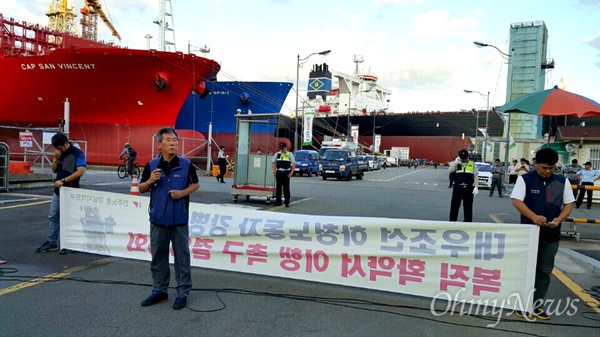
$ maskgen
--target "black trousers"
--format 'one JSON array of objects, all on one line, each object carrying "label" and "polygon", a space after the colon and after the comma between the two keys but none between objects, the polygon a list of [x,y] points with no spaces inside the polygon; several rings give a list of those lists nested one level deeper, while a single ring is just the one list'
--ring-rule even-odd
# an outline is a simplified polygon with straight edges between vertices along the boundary
[{"label": "black trousers", "polygon": [[133,162],[134,162],[136,158],[134,157],[128,157],[127,162],[127,171],[129,175],[132,175],[132,170]]},{"label": "black trousers", "polygon": [[[577,179],[575,180],[568,180],[571,185],[577,185],[577,187],[580,183],[581,182]],[[573,189],[573,194],[575,199],[577,200],[577,198],[579,190],[577,189]],[[584,192],[582,189],[582,193]]]},{"label": "black trousers", "polygon": [[[550,276],[554,267],[555,257],[559,247],[559,241],[549,243],[539,242],[536,269],[535,283],[534,302],[540,300],[544,300],[548,290],[551,278]],[[535,302],[533,306],[536,306]]]},{"label": "black trousers", "polygon": [[457,221],[458,217],[458,213],[462,202],[463,205],[464,217],[464,222],[472,222],[473,206],[473,199],[474,199],[472,186],[463,187],[455,184],[453,188],[452,194],[450,214],[449,221]]},{"label": "black trousers", "polygon": [[276,203],[281,205],[282,193],[282,189],[283,191],[284,201],[287,206],[290,202],[290,180],[289,175],[290,171],[281,171],[277,170],[276,173]]},{"label": "black trousers", "polygon": [[227,171],[227,163],[225,159],[223,158],[219,158],[218,162],[220,174],[216,177],[220,181],[224,181],[223,178]]},{"label": "black trousers", "polygon": [[[581,206],[582,202],[583,203],[584,196],[587,192],[587,207],[591,207],[592,203],[592,196],[593,190],[581,190],[577,199],[576,206]],[[581,185],[593,186],[594,184],[595,183],[586,182],[582,182]]]}]

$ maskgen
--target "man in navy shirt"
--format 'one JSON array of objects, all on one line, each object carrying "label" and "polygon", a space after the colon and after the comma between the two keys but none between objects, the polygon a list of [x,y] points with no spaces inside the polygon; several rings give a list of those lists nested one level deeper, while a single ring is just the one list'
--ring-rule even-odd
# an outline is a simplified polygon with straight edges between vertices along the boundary
[{"label": "man in navy shirt", "polygon": [[532,313],[526,313],[522,311],[516,311],[517,316],[530,318],[534,316],[543,320],[551,319],[543,308],[544,300],[550,284],[550,275],[554,267],[554,260],[559,247],[561,223],[568,217],[572,210],[574,199],[571,185],[565,177],[554,173],[558,159],[557,152],[549,148],[544,148],[536,153],[535,170],[518,177],[511,196],[513,206],[521,213],[521,224],[536,225],[540,227],[536,268],[535,275],[535,290],[533,298],[534,309]]},{"label": "man in navy shirt", "polygon": [[[41,253],[58,250],[58,245],[60,230],[60,188],[64,186],[76,188],[79,188],[79,182],[85,171],[86,161],[84,153],[78,148],[72,145],[64,134],[58,133],[51,138],[51,142],[55,149],[51,168],[56,175],[54,183],[54,192],[50,206],[49,217],[49,234],[46,242],[36,249],[36,252]],[[62,249],[59,254],[64,255],[71,253],[73,251],[66,249]]]},{"label": "man in navy shirt", "polygon": [[174,128],[163,128],[157,133],[158,147],[161,155],[146,164],[139,187],[140,193],[151,192],[149,212],[151,252],[152,256],[151,267],[153,283],[153,291],[140,305],[147,306],[167,301],[170,277],[169,254],[169,246],[172,244],[177,285],[177,297],[174,302],[173,309],[179,310],[185,307],[192,287],[189,242],[189,195],[199,189],[199,181],[195,170],[190,161],[177,155],[178,147],[178,136]]}]

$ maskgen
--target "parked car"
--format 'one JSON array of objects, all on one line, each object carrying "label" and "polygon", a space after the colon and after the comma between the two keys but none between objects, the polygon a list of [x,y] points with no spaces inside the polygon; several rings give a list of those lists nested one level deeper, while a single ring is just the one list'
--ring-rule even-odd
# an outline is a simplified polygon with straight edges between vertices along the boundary
[{"label": "parked car", "polygon": [[297,174],[301,176],[306,173],[309,177],[313,174],[318,175],[319,159],[319,153],[314,150],[299,150],[293,153],[296,161],[296,165],[294,174]]},{"label": "parked car", "polygon": [[384,157],[386,158],[387,166],[390,167],[396,167],[398,166],[397,159],[394,157]]},{"label": "parked car", "polygon": [[490,164],[481,162],[475,162],[475,166],[477,169],[479,173],[478,174],[478,185],[477,183],[478,188],[485,188],[489,189],[491,188],[492,180],[492,167]]},{"label": "parked car", "polygon": [[368,170],[379,170],[380,168],[380,163],[377,156],[372,155],[368,155],[366,156],[368,163]]},{"label": "parked car", "polygon": [[369,170],[367,156],[365,155],[357,155],[357,161],[359,166],[359,170],[363,172],[365,172]]}]

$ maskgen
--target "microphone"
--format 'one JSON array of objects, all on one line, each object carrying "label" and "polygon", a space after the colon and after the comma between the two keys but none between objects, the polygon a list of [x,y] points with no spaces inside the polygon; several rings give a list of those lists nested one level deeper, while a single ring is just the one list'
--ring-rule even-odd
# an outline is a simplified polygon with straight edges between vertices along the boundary
[{"label": "microphone", "polygon": [[[163,161],[159,161],[159,162],[156,169],[160,170],[161,171],[161,175],[162,177],[162,172],[163,168],[161,164],[162,162]],[[155,182],[154,185],[155,188],[157,186],[157,182]]]}]

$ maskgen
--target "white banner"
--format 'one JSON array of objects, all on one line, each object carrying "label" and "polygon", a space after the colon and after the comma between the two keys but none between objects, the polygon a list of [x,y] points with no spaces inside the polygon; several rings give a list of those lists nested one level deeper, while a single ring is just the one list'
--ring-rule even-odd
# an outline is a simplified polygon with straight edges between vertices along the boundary
[{"label": "white banner", "polygon": [[353,142],[356,144],[358,144],[359,130],[359,125],[352,125],[351,128],[351,135],[353,138]]},{"label": "white banner", "polygon": [[381,139],[381,135],[379,134],[375,134],[375,141],[374,148],[374,152],[378,152],[380,151]]},{"label": "white banner", "polygon": [[[531,301],[537,252],[538,227],[525,225],[428,221],[400,219],[303,215],[190,203],[190,248],[193,266],[282,277],[373,289],[430,297],[446,294],[454,300],[495,301],[493,306],[514,308],[516,295],[525,306]],[[143,260],[151,260],[148,215],[149,197],[62,187],[61,192],[61,247],[91,253]]]},{"label": "white banner", "polygon": [[303,123],[304,127],[303,128],[303,146],[308,146],[312,145],[312,137],[313,123],[314,115],[315,113],[313,108],[306,108],[303,113],[304,117]]}]

